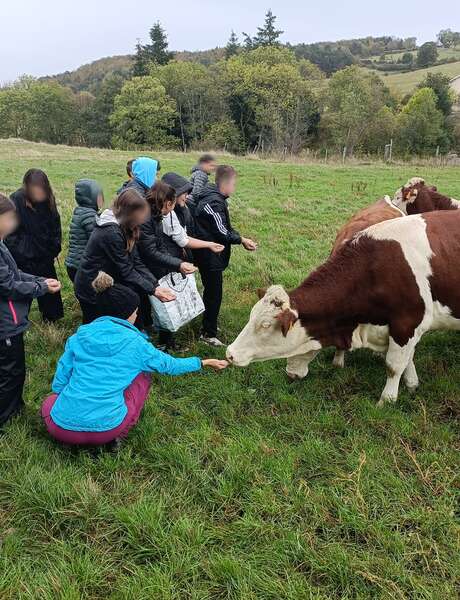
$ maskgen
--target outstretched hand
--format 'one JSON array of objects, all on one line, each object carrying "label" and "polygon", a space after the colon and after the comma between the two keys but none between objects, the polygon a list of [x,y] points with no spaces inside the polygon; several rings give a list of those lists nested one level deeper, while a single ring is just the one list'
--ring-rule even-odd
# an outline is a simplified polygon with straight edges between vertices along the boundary
[{"label": "outstretched hand", "polygon": [[241,242],[244,248],[248,251],[256,251],[258,246],[257,243],[252,240],[248,238],[242,238],[242,240]]},{"label": "outstretched hand", "polygon": [[154,292],[154,296],[160,300],[162,302],[170,302],[176,299],[176,295],[170,290],[167,288],[157,287]]},{"label": "outstretched hand", "polygon": [[215,253],[221,253],[224,249],[225,248],[224,245],[213,242],[212,242],[209,247],[210,250]]},{"label": "outstretched hand", "polygon": [[58,293],[61,289],[61,284],[58,280],[54,279],[46,279],[45,282],[48,288],[48,293],[53,294]]},{"label": "outstretched hand", "polygon": [[182,262],[180,266],[180,271],[181,273],[186,275],[194,273],[199,269],[196,266],[191,263],[187,262]]},{"label": "outstretched hand", "polygon": [[229,364],[226,360],[212,359],[203,359],[202,362],[203,367],[207,367],[211,368],[216,371],[220,371],[226,368]]}]

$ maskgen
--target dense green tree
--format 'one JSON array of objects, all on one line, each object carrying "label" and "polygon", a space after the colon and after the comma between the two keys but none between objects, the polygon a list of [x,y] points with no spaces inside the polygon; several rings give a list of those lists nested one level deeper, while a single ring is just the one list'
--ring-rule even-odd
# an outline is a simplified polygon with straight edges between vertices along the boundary
[{"label": "dense green tree", "polygon": [[437,38],[439,42],[443,47],[447,48],[451,48],[460,45],[460,32],[456,32],[449,29],[445,29],[438,32]]},{"label": "dense green tree", "polygon": [[451,113],[455,98],[455,96],[452,90],[449,76],[442,73],[433,73],[429,72],[426,76],[417,86],[419,89],[424,88],[431,88],[436,95],[436,103],[437,107],[447,118]]},{"label": "dense green tree", "polygon": [[34,141],[41,141],[53,144],[74,143],[78,125],[78,107],[74,96],[71,90],[53,81],[43,82],[37,81],[30,78],[23,78],[15,84],[0,92],[0,134],[5,137],[15,136]]},{"label": "dense green tree", "polygon": [[149,71],[150,63],[155,63],[159,65],[166,65],[173,57],[173,53],[168,50],[168,42],[166,33],[159,22],[156,22],[149,31],[150,43],[143,46],[139,41],[136,46],[136,53],[134,57],[134,61],[133,72],[134,76],[141,76],[148,75]]},{"label": "dense green tree", "polygon": [[240,46],[238,38],[233,29],[225,49],[225,58],[228,59],[237,54],[238,54],[239,50],[240,50]]},{"label": "dense green tree", "polygon": [[124,84],[119,95],[114,98],[114,111],[109,119],[114,131],[113,142],[115,147],[173,147],[177,145],[177,139],[169,133],[177,115],[175,101],[167,95],[164,86],[154,76],[146,76],[142,77],[135,77]]},{"label": "dense green tree", "polygon": [[446,134],[444,128],[444,118],[442,112],[436,107],[437,99],[435,92],[429,88],[422,88],[417,91],[403,108],[399,116],[397,129],[398,135],[398,146],[402,151],[414,153],[421,155],[434,152],[438,145],[444,146],[447,142]]},{"label": "dense green tree", "polygon": [[317,100],[314,92],[316,81],[309,81],[303,77],[293,53],[283,48],[271,47],[261,47],[233,58],[226,63],[226,82],[223,88],[227,90],[227,101],[231,115],[247,148],[268,150],[285,148],[293,152],[299,151],[314,131],[319,117]]},{"label": "dense green tree", "polygon": [[296,46],[295,51],[297,58],[304,58],[315,64],[325,73],[329,75],[354,63],[354,58],[349,49],[345,47],[327,43],[325,44],[313,44],[309,45],[303,44]]},{"label": "dense green tree", "polygon": [[376,75],[365,71],[356,66],[351,66],[334,74],[330,79],[324,98],[324,113],[322,125],[323,132],[331,144],[341,147],[346,147],[348,155],[352,155],[356,147],[362,146],[368,131],[374,126],[382,107],[391,105],[391,96],[381,79]]},{"label": "dense green tree", "polygon": [[80,119],[81,123],[82,136],[88,146],[104,147],[110,147],[111,145],[113,132],[110,117],[114,109],[114,102],[115,98],[120,92],[126,80],[122,75],[112,74],[105,78],[100,87],[100,90],[94,101],[81,111]]},{"label": "dense green tree", "polygon": [[417,56],[417,66],[420,68],[424,68],[432,65],[436,63],[438,56],[438,51],[435,42],[426,42],[418,49]]},{"label": "dense green tree", "polygon": [[192,143],[202,139],[209,124],[216,118],[215,114],[218,103],[220,102],[216,88],[216,83],[208,69],[202,65],[196,63],[180,61],[173,61],[162,67],[153,67],[152,74],[162,83],[169,97],[173,98],[176,104],[177,118],[176,134],[180,139],[184,150]]},{"label": "dense green tree", "polygon": [[253,43],[254,47],[263,46],[275,46],[279,45],[279,39],[284,32],[284,31],[276,29],[275,25],[277,17],[273,13],[270,8],[265,15],[265,21],[263,26],[258,28],[256,36],[253,39]]},{"label": "dense green tree", "polygon": [[412,65],[414,61],[414,55],[410,52],[406,52],[402,55],[401,59],[401,63],[409,65]]}]

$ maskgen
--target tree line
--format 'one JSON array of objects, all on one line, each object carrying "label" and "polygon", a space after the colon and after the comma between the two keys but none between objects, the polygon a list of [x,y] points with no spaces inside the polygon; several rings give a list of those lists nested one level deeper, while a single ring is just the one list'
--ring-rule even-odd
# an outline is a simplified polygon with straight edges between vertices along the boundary
[{"label": "tree line", "polygon": [[[25,77],[0,90],[0,137],[19,137],[35,141],[128,149],[163,148],[170,149],[213,148],[237,153],[256,152],[286,152],[296,154],[307,148],[325,149],[355,153],[379,154],[392,139],[394,152],[399,155],[444,152],[460,147],[460,129],[452,112],[454,99],[447,76],[430,73],[412,94],[402,99],[395,98],[378,75],[348,61],[348,53],[367,55],[382,47],[399,50],[413,47],[416,38],[398,39],[388,37],[292,47],[281,44],[282,30],[277,27],[275,15],[268,10],[264,23],[253,36],[244,32],[242,42],[233,31],[220,58],[210,64],[178,59],[169,49],[166,33],[158,22],[150,29],[148,44],[138,42],[131,69],[121,68],[99,79],[92,93],[85,90],[76,91],[51,79],[41,80]],[[441,42],[456,45],[449,29]]]}]

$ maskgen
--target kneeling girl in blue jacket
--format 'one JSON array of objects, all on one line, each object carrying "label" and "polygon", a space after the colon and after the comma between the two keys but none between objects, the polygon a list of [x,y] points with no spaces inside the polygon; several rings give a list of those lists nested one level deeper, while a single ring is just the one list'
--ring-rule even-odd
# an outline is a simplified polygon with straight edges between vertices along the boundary
[{"label": "kneeling girl in blue jacket", "polygon": [[125,437],[138,420],[150,389],[150,373],[177,375],[198,371],[205,367],[221,370],[227,366],[227,362],[214,359],[201,360],[197,357],[185,358],[175,358],[156,349],[133,324],[136,320],[140,299],[136,292],[120,284],[115,284],[111,276],[101,272],[93,282],[100,313],[104,315],[87,325],[83,325],[67,342],[64,353],[59,361],[52,385],[53,394],[46,399],[42,406],[42,416],[49,433],[58,440],[68,444],[96,446],[106,444]]}]

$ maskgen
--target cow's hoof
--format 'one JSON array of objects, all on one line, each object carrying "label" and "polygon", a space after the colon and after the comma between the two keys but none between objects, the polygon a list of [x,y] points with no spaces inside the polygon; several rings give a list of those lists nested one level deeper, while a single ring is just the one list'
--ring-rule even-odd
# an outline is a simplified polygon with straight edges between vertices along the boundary
[{"label": "cow's hoof", "polygon": [[303,379],[304,377],[294,373],[286,372],[288,378],[292,381],[297,381]]},{"label": "cow's hoof", "polygon": [[343,369],[345,367],[345,363],[344,358],[341,357],[339,358],[334,357],[332,364],[335,368]]},{"label": "cow's hoof", "polygon": [[378,407],[383,407],[387,404],[392,404],[396,403],[397,399],[396,397],[392,397],[382,394],[377,404]]},{"label": "cow's hoof", "polygon": [[415,395],[418,389],[419,385],[418,383],[414,384],[410,384],[406,382],[406,388],[411,395]]}]

